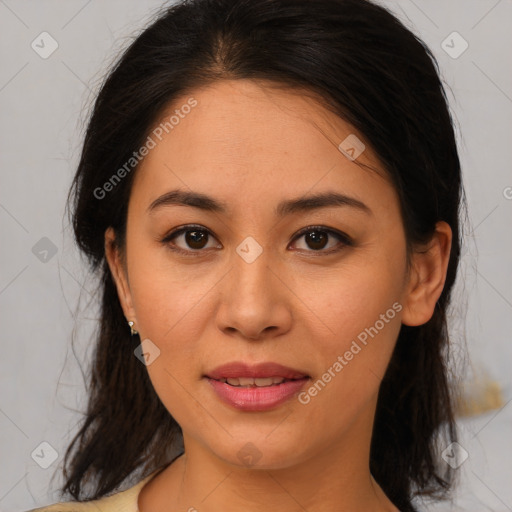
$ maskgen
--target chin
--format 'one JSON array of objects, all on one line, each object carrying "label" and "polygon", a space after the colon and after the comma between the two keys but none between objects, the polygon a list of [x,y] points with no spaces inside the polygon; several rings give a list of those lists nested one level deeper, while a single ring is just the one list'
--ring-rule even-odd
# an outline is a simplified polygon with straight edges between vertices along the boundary
[{"label": "chin", "polygon": [[305,452],[297,452],[298,443],[289,437],[285,440],[276,436],[273,443],[269,443],[269,435],[266,433],[259,436],[252,436],[244,435],[242,440],[231,440],[229,444],[223,448],[218,447],[212,451],[220,458],[228,464],[241,468],[265,470],[275,470],[288,468],[303,461],[306,457]]}]

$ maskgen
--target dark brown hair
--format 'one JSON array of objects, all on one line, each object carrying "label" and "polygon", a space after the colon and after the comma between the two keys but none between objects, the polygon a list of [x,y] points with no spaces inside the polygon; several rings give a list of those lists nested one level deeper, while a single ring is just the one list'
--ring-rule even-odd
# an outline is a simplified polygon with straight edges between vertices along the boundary
[{"label": "dark brown hair", "polygon": [[80,501],[97,499],[118,488],[138,468],[145,476],[170,462],[162,447],[181,443],[181,429],[159,400],[144,366],[133,354],[140,340],[130,335],[105,258],[103,233],[112,225],[122,247],[126,225],[127,207],[136,168],[119,182],[103,200],[95,194],[144,142],[151,128],[171,100],[217,80],[250,78],[269,80],[278,85],[310,91],[323,99],[327,107],[357,129],[374,149],[398,191],[409,250],[432,237],[437,221],[446,221],[452,229],[453,239],[445,286],[430,322],[418,327],[402,326],[389,367],[380,387],[370,455],[370,470],[387,495],[402,511],[413,510],[413,495],[440,495],[449,488],[452,477],[448,466],[439,463],[438,439],[456,440],[453,407],[446,367],[448,340],[446,314],[460,254],[459,208],[463,200],[460,167],[452,121],[436,60],[424,43],[386,9],[364,0],[188,0],[168,8],[127,48],[101,87],[87,128],[82,154],[69,198],[76,241],[101,279],[102,307],[88,391],[89,402],[82,426],[66,452],[64,473],[67,480],[62,490]]}]

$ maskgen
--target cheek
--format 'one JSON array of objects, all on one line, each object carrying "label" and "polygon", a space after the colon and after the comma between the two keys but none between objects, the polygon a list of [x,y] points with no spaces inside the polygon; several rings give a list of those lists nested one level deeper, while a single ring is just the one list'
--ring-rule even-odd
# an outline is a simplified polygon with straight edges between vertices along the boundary
[{"label": "cheek", "polygon": [[208,301],[208,292],[216,281],[206,276],[202,279],[191,279],[187,282],[175,277],[175,273],[162,273],[157,269],[153,269],[133,279],[132,294],[140,332],[146,337],[155,341],[164,350],[171,351],[176,359],[187,357],[194,353],[195,345],[200,340],[205,320],[210,317],[209,311],[205,311]]},{"label": "cheek", "polygon": [[208,292],[217,280],[206,277],[186,280],[181,273],[151,265],[149,269],[133,269],[131,281],[132,293],[141,339],[150,339],[160,350],[159,355],[147,368],[150,379],[157,394],[164,405],[179,424],[187,425],[192,424],[200,430],[210,428],[199,401],[191,398],[196,392],[195,387],[200,378],[200,369],[204,368],[205,350],[201,343],[205,337],[204,330],[212,316],[211,305],[208,300]]},{"label": "cheek", "polygon": [[[402,282],[400,278],[404,270],[405,258],[388,259],[381,257],[371,263],[339,271],[324,282],[329,284],[315,294],[308,305],[318,316],[320,320],[310,324],[310,334],[315,343],[311,349],[313,359],[320,353],[323,370],[318,377],[321,381],[317,387],[318,391],[312,390],[312,395],[320,397],[319,402],[323,401],[328,410],[330,406],[339,405],[340,400],[350,409],[359,407],[376,394],[384,375],[401,327],[401,310]],[[323,385],[331,391],[323,391]],[[306,401],[313,397],[305,396]]]},{"label": "cheek", "polygon": [[403,293],[403,283],[400,277],[404,273],[405,259],[396,254],[394,259],[387,259],[383,254],[377,258],[362,259],[355,263],[331,272],[322,279],[322,285],[314,284],[311,307],[329,328],[330,332],[346,342],[357,337],[359,333],[372,326],[391,308],[385,320],[395,320],[398,311],[392,309],[393,304],[400,301]]},{"label": "cheek", "polygon": [[[306,349],[310,352],[310,359],[319,362],[315,365],[320,371],[298,397],[300,405],[300,416],[304,424],[322,426],[322,437],[327,440],[335,438],[362,415],[370,415],[375,403],[382,379],[386,371],[400,328],[400,303],[394,300],[397,295],[393,291],[393,287],[383,286],[377,289],[376,281],[363,279],[353,284],[349,290],[323,296],[324,312],[322,319],[330,329],[329,334],[319,321],[317,325],[318,329],[311,328],[310,335],[316,342]],[[302,434],[304,446],[308,445],[309,431]]]},{"label": "cheek", "polygon": [[[128,254],[128,271],[131,293],[140,332],[146,337],[167,345],[182,339],[194,342],[199,326],[198,321],[202,302],[222,276],[218,271],[207,270],[206,266],[194,262],[192,257],[188,263],[175,263],[172,254],[156,242],[149,242],[146,234],[134,229],[132,235],[133,242]],[[190,345],[181,343],[180,350],[194,350]]]}]

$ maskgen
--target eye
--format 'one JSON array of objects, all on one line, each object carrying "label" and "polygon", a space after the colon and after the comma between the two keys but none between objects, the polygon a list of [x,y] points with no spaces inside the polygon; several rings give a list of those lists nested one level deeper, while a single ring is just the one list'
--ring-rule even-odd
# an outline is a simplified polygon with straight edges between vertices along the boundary
[{"label": "eye", "polygon": [[[321,226],[309,226],[309,227],[302,229],[294,239],[294,242],[304,237],[304,241],[311,250],[306,249],[306,252],[314,252],[331,253],[339,251],[345,246],[349,246],[353,245],[351,239],[346,234]],[[326,249],[328,250],[324,250],[328,244],[330,238],[336,238],[339,243]],[[300,248],[298,249],[302,250],[304,249]]]},{"label": "eye", "polygon": [[[203,226],[197,225],[187,225],[175,229],[164,238],[161,242],[172,250],[187,255],[200,255],[203,249],[214,248],[215,246],[208,247],[209,238],[215,239],[211,232]],[[311,250],[298,248],[307,252],[319,252],[326,254],[337,252],[346,246],[353,246],[352,240],[346,234],[321,226],[308,226],[300,231],[295,237],[292,242],[293,243],[303,237],[306,244]],[[338,243],[333,246],[329,247],[325,250],[330,238],[338,239]],[[181,240],[181,246],[175,242]],[[216,248],[221,248],[220,243]]]},{"label": "eye", "polygon": [[[183,253],[189,254],[195,252],[201,252],[201,250],[210,248],[207,244],[210,238],[215,239],[209,230],[199,225],[188,225],[183,227],[175,229],[162,240],[162,243],[169,246],[173,250]],[[181,247],[172,240],[181,240],[186,245]]]}]

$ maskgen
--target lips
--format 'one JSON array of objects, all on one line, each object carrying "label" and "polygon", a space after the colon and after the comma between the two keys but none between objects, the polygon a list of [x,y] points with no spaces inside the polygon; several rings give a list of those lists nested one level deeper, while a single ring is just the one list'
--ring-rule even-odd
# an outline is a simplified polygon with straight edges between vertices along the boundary
[{"label": "lips", "polygon": [[226,383],[232,386],[239,387],[265,387],[273,385],[281,384],[283,382],[287,382],[295,379],[286,379],[282,377],[276,377],[256,378],[249,377],[229,378],[222,378],[217,380],[220,382]]},{"label": "lips", "polygon": [[[309,377],[306,373],[277,363],[268,362],[251,365],[241,362],[231,362],[220,366],[208,372],[205,377],[219,381],[225,382],[229,379],[232,379],[232,385],[268,385],[273,384],[267,379],[274,379],[277,383],[280,379],[289,380],[295,380]],[[253,379],[266,379],[265,382],[263,380],[259,381]]]},{"label": "lips", "polygon": [[310,376],[299,370],[291,368],[275,363],[266,362],[255,365],[251,365],[241,362],[231,362],[218,367],[203,376],[217,397],[225,404],[241,412],[261,412],[273,410],[296,396],[309,380]]}]

